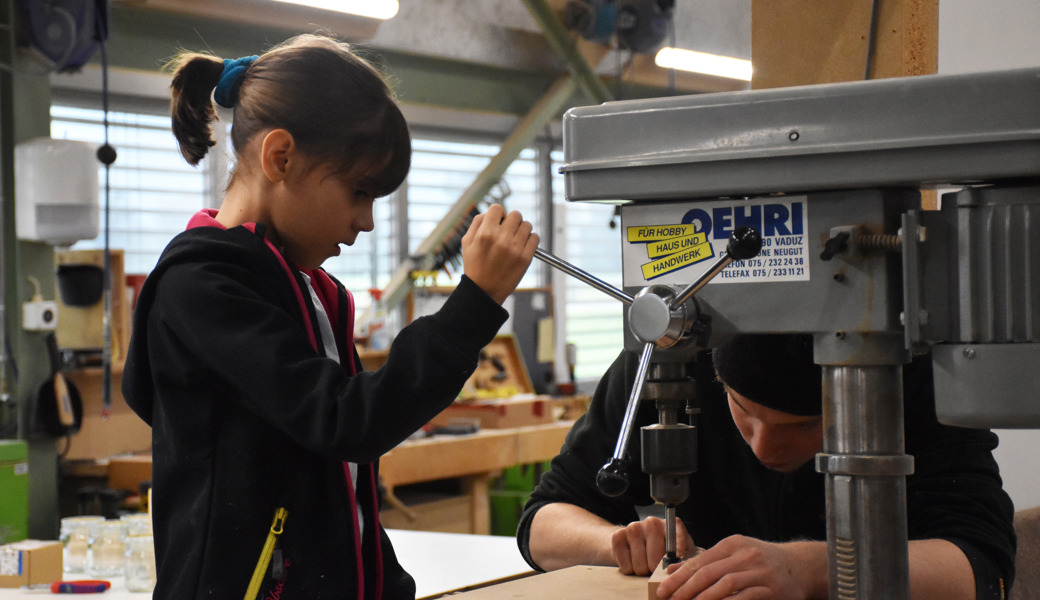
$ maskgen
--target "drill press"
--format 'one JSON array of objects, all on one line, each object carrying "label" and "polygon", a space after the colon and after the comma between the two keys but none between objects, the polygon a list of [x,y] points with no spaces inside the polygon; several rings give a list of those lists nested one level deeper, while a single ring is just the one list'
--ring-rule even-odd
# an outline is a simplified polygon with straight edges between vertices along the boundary
[{"label": "drill press", "polygon": [[[990,427],[1040,427],[1040,403],[1031,400],[1040,383],[1040,288],[1030,270],[1040,263],[1040,186],[1035,181],[1040,172],[1040,69],[951,76],[929,76],[610,103],[571,110],[564,117],[565,185],[569,201],[610,201],[622,204],[623,290],[604,290],[627,304],[625,347],[640,354],[639,370],[618,444],[598,480],[609,494],[621,488],[617,464],[627,448],[633,405],[644,399],[658,402],[659,424],[644,430],[644,468],[654,479],[654,497],[668,508],[687,496],[684,480],[696,465],[696,433],[676,421],[677,406],[690,395],[681,366],[696,349],[712,347],[740,333],[809,333],[814,338],[814,360],[822,366],[824,439],[815,467],[826,476],[830,596],[834,600],[907,598],[909,594],[905,479],[914,462],[903,450],[901,370],[914,352],[932,352],[938,417],[950,424]],[[761,235],[762,254],[743,256],[721,248],[741,225]],[[944,197],[941,211],[920,211],[920,189],[958,188]],[[675,515],[669,510],[668,561],[675,560]],[[996,398],[986,392],[999,384],[1004,392]]]}]

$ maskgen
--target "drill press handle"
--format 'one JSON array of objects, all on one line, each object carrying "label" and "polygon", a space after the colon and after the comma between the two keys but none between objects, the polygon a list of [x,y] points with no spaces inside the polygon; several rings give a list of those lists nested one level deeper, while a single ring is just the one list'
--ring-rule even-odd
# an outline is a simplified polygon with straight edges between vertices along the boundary
[{"label": "drill press handle", "polygon": [[635,417],[647,377],[654,347],[672,347],[690,333],[691,320],[687,318],[687,302],[693,298],[694,294],[735,260],[745,260],[758,255],[762,246],[762,238],[757,230],[747,227],[739,227],[732,232],[725,252],[711,266],[686,288],[674,295],[667,286],[650,286],[635,297],[629,309],[629,322],[633,335],[644,344],[617,443],[611,458],[597,473],[597,486],[603,494],[613,497],[623,494],[628,487],[627,447],[634,428]]},{"label": "drill press handle", "polygon": [[626,453],[637,410],[655,346],[668,347],[675,344],[688,334],[691,322],[687,317],[687,302],[708,282],[735,260],[745,260],[758,255],[763,244],[759,231],[749,227],[740,227],[731,232],[726,251],[711,266],[686,288],[674,295],[668,286],[651,286],[645,289],[635,298],[561,259],[540,249],[536,249],[535,257],[552,266],[629,305],[630,328],[637,339],[644,344],[630,397],[612,458],[597,473],[597,486],[604,495],[614,497],[623,494],[628,488]]}]

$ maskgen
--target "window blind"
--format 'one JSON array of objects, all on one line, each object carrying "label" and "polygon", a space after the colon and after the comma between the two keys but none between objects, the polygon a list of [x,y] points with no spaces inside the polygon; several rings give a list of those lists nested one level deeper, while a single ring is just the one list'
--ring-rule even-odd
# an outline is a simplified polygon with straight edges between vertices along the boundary
[{"label": "window blind", "polygon": [[[577,360],[575,375],[577,379],[599,379],[623,348],[623,303],[571,277],[566,277],[566,340],[577,345]],[[614,206],[594,203],[565,202],[563,180],[558,168],[562,162],[562,152],[553,152],[554,203],[562,205],[564,211],[565,233],[562,248],[557,247],[561,257],[605,282],[620,289],[622,281],[620,231],[610,227]]]},{"label": "window blind", "polygon": [[[188,165],[181,156],[170,130],[169,117],[141,112],[109,111],[109,143],[117,150],[117,159],[110,167],[109,224],[110,247],[124,249],[125,272],[129,274],[147,273],[152,269],[164,247],[175,234],[183,230],[190,216],[203,207],[206,171]],[[99,109],[65,105],[53,105],[51,111],[51,134],[53,138],[83,141],[101,145],[105,139],[103,112]],[[101,234],[98,238],[77,243],[74,248],[103,248],[103,221]],[[105,200],[105,168],[98,162],[102,210]]]}]

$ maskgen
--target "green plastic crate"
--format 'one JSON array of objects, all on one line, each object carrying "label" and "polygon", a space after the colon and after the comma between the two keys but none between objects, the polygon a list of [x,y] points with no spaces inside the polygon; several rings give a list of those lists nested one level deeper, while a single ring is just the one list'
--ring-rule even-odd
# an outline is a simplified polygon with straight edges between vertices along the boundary
[{"label": "green plastic crate", "polygon": [[491,518],[491,535],[514,536],[524,507],[535,487],[541,474],[549,469],[549,462],[514,466],[503,470],[503,474],[490,484],[489,495]]},{"label": "green plastic crate", "polygon": [[23,540],[28,537],[28,457],[26,442],[13,440],[0,440],[0,544]]}]

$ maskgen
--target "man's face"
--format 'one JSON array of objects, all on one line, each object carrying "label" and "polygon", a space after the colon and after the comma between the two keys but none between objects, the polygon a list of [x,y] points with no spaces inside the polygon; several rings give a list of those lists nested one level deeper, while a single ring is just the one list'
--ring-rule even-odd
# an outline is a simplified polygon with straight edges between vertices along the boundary
[{"label": "man's face", "polygon": [[728,402],[732,418],[740,433],[760,462],[768,468],[782,472],[793,472],[810,460],[822,449],[822,416],[798,416],[772,409],[752,401],[726,386]]}]

